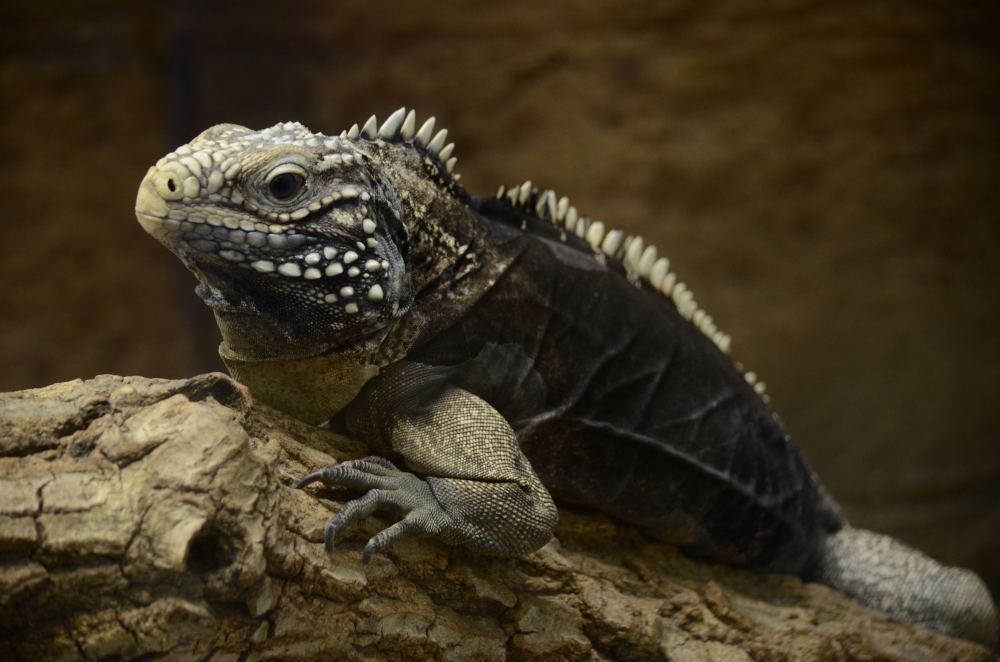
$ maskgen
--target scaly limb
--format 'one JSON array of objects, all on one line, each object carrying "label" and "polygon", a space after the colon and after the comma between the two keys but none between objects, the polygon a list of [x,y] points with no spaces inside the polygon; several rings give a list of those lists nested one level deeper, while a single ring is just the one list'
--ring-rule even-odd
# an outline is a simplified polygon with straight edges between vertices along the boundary
[{"label": "scaly limb", "polygon": [[551,538],[558,516],[554,502],[519,448],[515,434],[508,421],[482,398],[447,383],[448,371],[402,360],[382,369],[345,411],[348,430],[377,453],[402,458],[406,468],[426,478],[402,471],[381,456],[346,462],[306,477],[299,486],[319,480],[330,486],[350,487],[368,492],[365,496],[344,506],[327,527],[327,547],[331,549],[336,529],[378,510],[389,510],[402,516],[402,520],[372,538],[365,549],[364,560],[407,535],[435,535],[445,543],[464,546],[487,555],[510,556],[535,551]]}]

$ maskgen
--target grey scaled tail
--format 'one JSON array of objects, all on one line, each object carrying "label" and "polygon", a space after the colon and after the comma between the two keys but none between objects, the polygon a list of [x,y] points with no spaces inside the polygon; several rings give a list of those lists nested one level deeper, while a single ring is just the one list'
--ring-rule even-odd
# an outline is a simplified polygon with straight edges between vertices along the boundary
[{"label": "grey scaled tail", "polygon": [[827,538],[823,557],[811,579],[835,588],[866,608],[949,635],[975,641],[996,651],[1000,637],[996,607],[984,582],[972,571],[944,565],[891,537],[865,530],[846,526]]}]

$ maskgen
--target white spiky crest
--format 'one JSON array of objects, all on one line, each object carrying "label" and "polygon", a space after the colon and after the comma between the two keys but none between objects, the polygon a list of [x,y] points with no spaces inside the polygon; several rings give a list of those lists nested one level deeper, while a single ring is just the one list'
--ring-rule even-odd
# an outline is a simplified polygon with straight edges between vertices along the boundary
[{"label": "white spiky crest", "polygon": [[361,139],[371,141],[398,142],[410,144],[419,149],[442,165],[455,181],[460,180],[461,176],[453,172],[457,157],[452,156],[455,146],[454,142],[444,145],[448,135],[448,129],[439,130],[432,138],[436,119],[432,116],[422,124],[419,130],[416,130],[416,115],[414,110],[407,111],[404,106],[394,112],[379,126],[376,116],[372,115],[359,130],[357,123],[350,130],[340,133],[341,138],[353,140]]}]

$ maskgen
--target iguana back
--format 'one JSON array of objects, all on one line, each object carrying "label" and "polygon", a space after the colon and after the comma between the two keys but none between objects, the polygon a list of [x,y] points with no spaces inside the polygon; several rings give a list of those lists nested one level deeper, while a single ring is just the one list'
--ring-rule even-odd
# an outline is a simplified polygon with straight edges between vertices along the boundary
[{"label": "iguana back", "polygon": [[839,516],[780,422],[730,359],[717,345],[677,311],[674,303],[636,273],[628,280],[623,262],[533,216],[533,204],[520,208],[488,198],[472,201],[501,251],[517,258],[460,320],[413,350],[409,359],[430,365],[456,365],[476,359],[489,344],[509,348],[521,361],[510,361],[506,355],[480,360],[477,367],[502,382],[506,371],[534,370],[544,388],[512,415],[499,408],[516,430],[521,447],[544,484],[557,499],[593,507],[637,524],[695,554],[760,570],[800,573],[815,561],[826,535],[840,526]]}]

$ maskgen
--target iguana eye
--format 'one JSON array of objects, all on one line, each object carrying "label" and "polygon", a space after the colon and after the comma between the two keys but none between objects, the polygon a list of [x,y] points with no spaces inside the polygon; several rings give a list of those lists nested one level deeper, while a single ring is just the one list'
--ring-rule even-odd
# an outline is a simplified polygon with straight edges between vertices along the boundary
[{"label": "iguana eye", "polygon": [[277,166],[269,172],[264,181],[270,195],[274,201],[288,201],[295,197],[303,188],[306,184],[307,178],[307,173],[299,164],[286,162]]},{"label": "iguana eye", "polygon": [[268,185],[271,193],[276,199],[283,200],[289,199],[297,193],[303,186],[305,179],[303,176],[297,173],[286,172],[278,175],[271,179]]}]

